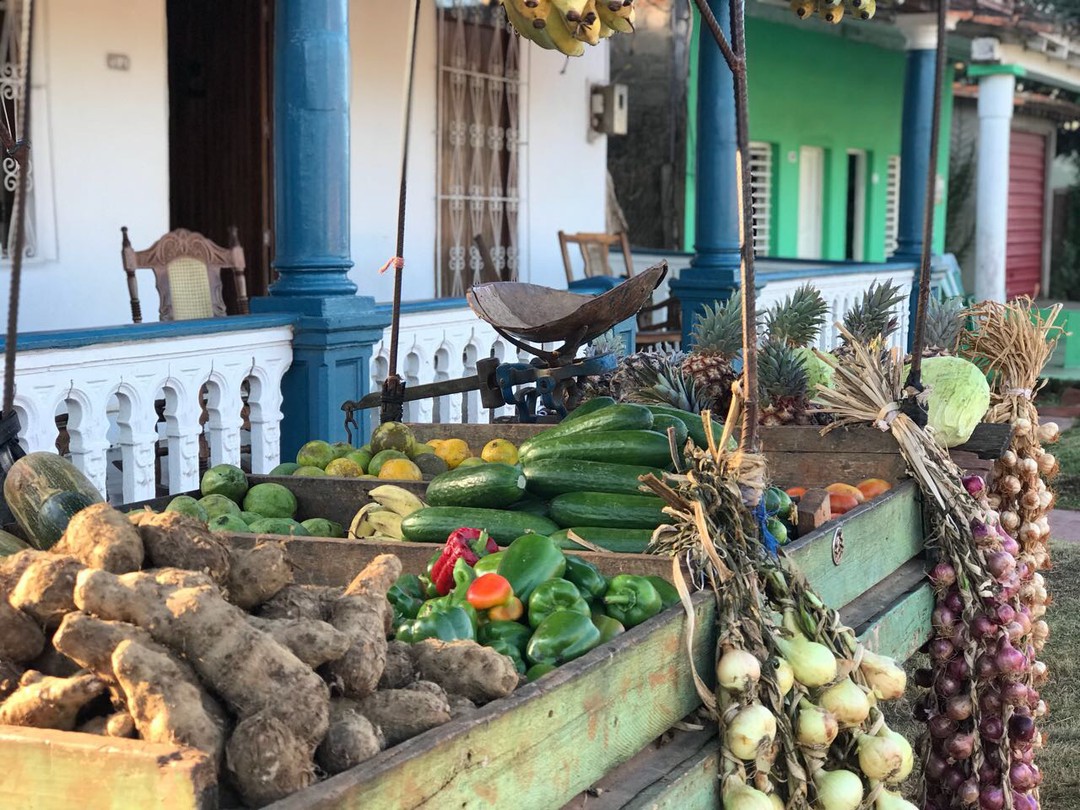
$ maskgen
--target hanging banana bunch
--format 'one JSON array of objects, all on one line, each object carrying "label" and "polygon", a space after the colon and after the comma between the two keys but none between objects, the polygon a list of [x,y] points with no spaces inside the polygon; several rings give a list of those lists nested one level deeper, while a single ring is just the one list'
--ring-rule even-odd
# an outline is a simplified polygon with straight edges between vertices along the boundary
[{"label": "hanging banana bunch", "polygon": [[802,20],[816,15],[829,24],[838,24],[847,16],[856,19],[865,21],[873,18],[876,12],[876,0],[790,0],[791,10]]},{"label": "hanging banana bunch", "polygon": [[546,49],[559,51],[568,56],[582,56],[586,45],[597,45],[599,41],[616,33],[632,33],[634,29],[635,12],[633,0],[501,0],[509,21],[519,35]]}]

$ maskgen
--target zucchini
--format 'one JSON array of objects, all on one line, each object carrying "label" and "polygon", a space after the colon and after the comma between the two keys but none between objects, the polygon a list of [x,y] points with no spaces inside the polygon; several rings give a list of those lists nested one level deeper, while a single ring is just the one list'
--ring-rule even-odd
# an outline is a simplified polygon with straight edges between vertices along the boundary
[{"label": "zucchini", "polygon": [[587,400],[573,410],[564,418],[560,424],[564,424],[578,419],[599,410],[616,404],[616,401],[611,396],[599,396],[591,399]]},{"label": "zucchini", "polygon": [[105,500],[89,480],[70,462],[57,454],[39,451],[24,456],[13,464],[4,481],[4,497],[19,526],[31,545],[38,549],[47,550],[59,540],[71,518],[82,509]]},{"label": "zucchini", "polygon": [[0,529],[0,557],[8,556],[24,550],[32,549],[30,545],[14,535]]},{"label": "zucchini", "polygon": [[[708,447],[703,420],[701,415],[669,406],[659,405],[648,405],[647,407],[654,416],[663,415],[675,417],[684,423],[688,430],[688,435],[697,447],[704,449]],[[715,440],[719,442],[724,426],[722,422],[713,418],[713,431]]]},{"label": "zucchini", "polygon": [[443,543],[452,532],[463,527],[486,529],[499,545],[507,545],[519,536],[530,532],[547,535],[554,533],[559,527],[547,518],[529,513],[480,508],[458,507],[437,507],[431,506],[416,511],[403,519],[401,526],[403,537],[408,541]]},{"label": "zucchini", "polygon": [[533,446],[540,443],[544,443],[568,436],[603,431],[644,430],[652,429],[653,415],[645,406],[631,403],[622,403],[599,409],[576,420],[564,421],[549,429],[522,443],[519,449],[519,457],[523,460],[527,458]]},{"label": "zucchini", "polygon": [[507,507],[519,501],[525,494],[526,480],[520,468],[504,463],[487,463],[480,465],[457,468],[438,475],[428,484],[425,501],[432,506],[478,507],[496,509]]},{"label": "zucchini", "polygon": [[564,493],[586,491],[631,494],[641,494],[639,477],[650,473],[659,477],[663,474],[661,470],[649,467],[572,459],[548,458],[530,462],[523,466],[527,491],[531,494],[542,497],[553,497]]},{"label": "zucchini", "polygon": [[589,542],[608,551],[618,553],[644,553],[652,537],[652,530],[644,529],[619,529],[606,527],[583,526],[560,530],[550,536],[560,548],[578,550],[589,550],[567,536],[571,530]]},{"label": "zucchini", "polygon": [[547,441],[536,441],[529,446],[528,454],[524,455],[526,445],[522,444],[522,461],[524,467],[538,460],[551,458],[588,460],[620,464],[640,465],[667,469],[672,463],[667,435],[647,430],[621,430],[617,431],[603,431],[577,434],[555,438]]},{"label": "zucchini", "polygon": [[675,428],[675,445],[681,453],[685,446],[689,432],[686,423],[677,417],[666,414],[654,414],[653,430],[662,433],[666,435],[669,427]]},{"label": "zucchini", "polygon": [[652,529],[663,523],[671,523],[673,519],[662,511],[665,503],[657,496],[588,492],[573,492],[557,496],[551,502],[551,518],[562,527],[585,526],[601,526],[630,529]]}]

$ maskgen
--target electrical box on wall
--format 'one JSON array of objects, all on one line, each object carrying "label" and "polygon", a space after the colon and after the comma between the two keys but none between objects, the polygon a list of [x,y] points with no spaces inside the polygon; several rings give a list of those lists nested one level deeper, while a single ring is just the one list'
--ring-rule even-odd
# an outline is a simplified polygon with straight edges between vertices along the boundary
[{"label": "electrical box on wall", "polygon": [[591,127],[594,132],[609,135],[626,135],[628,130],[628,86],[620,84],[594,85],[591,92]]}]

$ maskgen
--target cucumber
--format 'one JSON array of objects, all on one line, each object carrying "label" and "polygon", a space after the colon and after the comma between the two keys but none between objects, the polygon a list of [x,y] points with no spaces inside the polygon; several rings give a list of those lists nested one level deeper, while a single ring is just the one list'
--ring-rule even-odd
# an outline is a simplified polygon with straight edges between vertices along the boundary
[{"label": "cucumber", "polygon": [[588,492],[574,492],[556,496],[551,503],[551,518],[562,527],[585,526],[604,526],[614,528],[639,529],[652,529],[663,523],[670,523],[673,519],[662,511],[664,502],[657,496]]},{"label": "cucumber", "polygon": [[587,400],[573,410],[564,418],[560,424],[564,424],[578,419],[599,410],[616,404],[616,402],[612,397],[606,396],[600,396]]},{"label": "cucumber", "polygon": [[[650,405],[646,406],[654,416],[663,415],[675,417],[684,423],[688,430],[688,435],[697,447],[705,450],[708,446],[704,426],[701,415],[669,406],[659,405]],[[718,443],[724,427],[723,423],[713,418],[713,428],[714,438]]]},{"label": "cucumber", "polygon": [[547,500],[533,496],[528,493],[528,484],[525,497],[514,504],[511,508],[514,511],[527,513],[541,516],[547,518],[550,516],[549,511],[550,504]]},{"label": "cucumber", "polygon": [[618,529],[605,527],[584,526],[560,530],[550,536],[560,548],[577,550],[588,549],[568,537],[568,533],[572,531],[589,542],[608,551],[618,553],[644,553],[651,538],[652,530],[640,529]]},{"label": "cucumber", "polygon": [[675,428],[675,443],[677,448],[682,452],[687,440],[689,432],[686,423],[677,417],[666,414],[654,414],[653,430],[662,433],[666,435],[669,427]]},{"label": "cucumber", "polygon": [[541,497],[553,497],[564,493],[586,491],[631,494],[641,494],[639,477],[651,473],[659,477],[663,474],[661,470],[649,467],[572,459],[548,458],[530,462],[523,467],[528,493]]},{"label": "cucumber", "polygon": [[554,533],[559,527],[548,518],[523,512],[467,507],[429,507],[414,512],[402,520],[401,528],[404,539],[415,542],[444,543],[451,533],[462,527],[486,529],[499,545],[507,545],[519,536],[530,532],[547,535]]},{"label": "cucumber", "polygon": [[584,460],[668,468],[672,462],[667,435],[647,430],[621,430],[592,432],[560,437],[546,441],[532,442],[527,449],[524,443],[521,448],[521,458],[523,466],[538,460],[551,458]]},{"label": "cucumber", "polygon": [[478,507],[496,509],[507,507],[519,501],[525,494],[526,479],[518,467],[502,463],[487,463],[480,465],[462,467],[442,473],[434,477],[428,485],[425,500],[432,506]]},{"label": "cucumber", "polygon": [[601,431],[647,430],[652,427],[653,415],[645,406],[631,403],[621,403],[602,408],[570,422],[566,420],[522,443],[519,449],[519,456],[523,459],[527,457],[532,446],[539,443],[544,443],[568,436]]}]

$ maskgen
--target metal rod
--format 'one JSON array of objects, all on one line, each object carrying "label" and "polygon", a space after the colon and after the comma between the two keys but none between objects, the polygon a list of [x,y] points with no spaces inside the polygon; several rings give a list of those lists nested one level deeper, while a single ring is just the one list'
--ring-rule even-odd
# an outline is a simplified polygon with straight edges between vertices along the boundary
[{"label": "metal rod", "polygon": [[731,71],[735,73],[740,60],[733,50],[715,16],[708,4],[707,0],[694,0],[703,20],[709,29]]},{"label": "metal rod", "polygon": [[929,301],[931,277],[931,256],[934,225],[937,169],[943,87],[946,64],[946,25],[948,0],[939,0],[937,12],[937,33],[933,104],[929,151],[929,163],[926,181],[922,247],[916,317],[910,370],[906,385],[921,391],[921,364],[925,338],[925,319]]},{"label": "metal rod", "polygon": [[[19,163],[19,173],[15,196],[13,249],[4,363],[5,372],[3,399],[3,414],[13,413],[18,325],[18,317],[23,253],[25,249],[25,228],[28,164],[29,156],[25,151]],[[31,83],[33,7],[33,0],[25,0],[23,11],[23,27],[20,44],[22,51],[21,56],[25,65],[23,80],[23,92],[18,104],[19,116],[23,131],[22,143],[28,145],[30,141],[31,107],[30,98]]]}]

